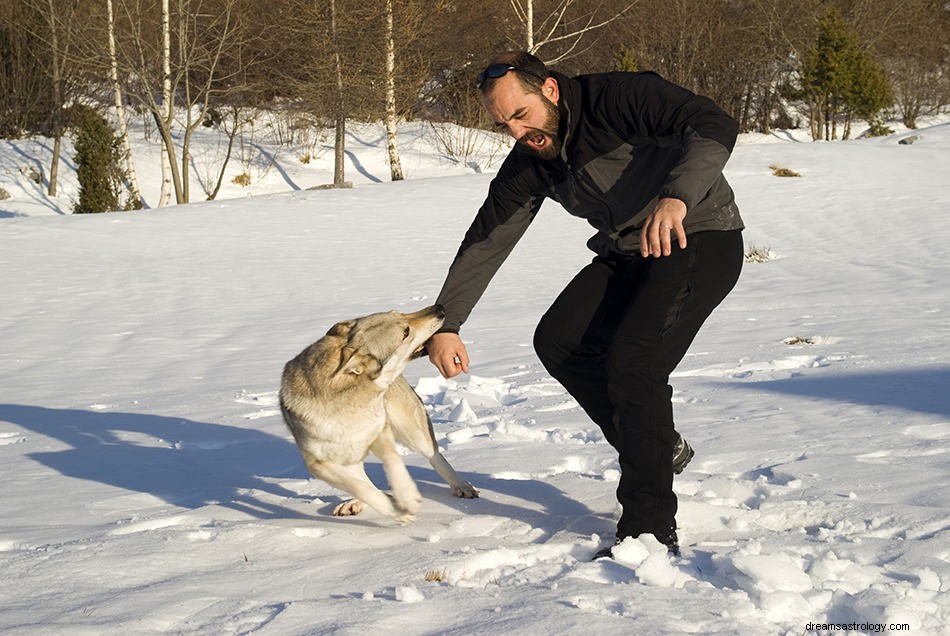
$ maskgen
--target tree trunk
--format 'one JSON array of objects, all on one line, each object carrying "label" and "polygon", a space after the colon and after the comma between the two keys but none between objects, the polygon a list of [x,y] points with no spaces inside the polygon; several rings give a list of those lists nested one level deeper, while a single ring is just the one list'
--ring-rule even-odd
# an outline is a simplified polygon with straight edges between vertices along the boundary
[{"label": "tree trunk", "polygon": [[397,144],[397,118],[395,98],[395,51],[393,21],[393,5],[392,0],[387,0],[386,5],[386,99],[385,125],[387,134],[387,147],[392,181],[404,180]]},{"label": "tree trunk", "polygon": [[126,176],[128,180],[131,199],[137,202],[140,207],[145,207],[145,203],[141,196],[129,142],[125,111],[122,98],[122,93],[118,78],[118,68],[116,52],[114,18],[112,0],[107,0],[109,52],[110,58],[110,78],[113,86],[117,123],[119,130],[119,139],[126,166]]},{"label": "tree trunk", "polygon": [[336,19],[336,0],[330,0],[331,20],[331,36],[333,43],[336,78],[336,101],[334,159],[334,173],[333,184],[337,186],[344,186],[346,182],[344,177],[345,159],[345,108],[344,87],[342,73],[342,64]]},{"label": "tree trunk", "polygon": [[227,151],[219,172],[216,184],[212,192],[208,195],[207,200],[214,200],[219,192],[228,165],[233,151],[234,140],[239,129],[239,124],[240,112],[237,106],[232,107],[233,123],[233,127],[229,130],[225,128],[228,138],[228,144]]},{"label": "tree trunk", "polygon": [[48,0],[48,16],[51,35],[53,108],[52,117],[52,131],[54,139],[54,147],[52,155],[47,195],[51,197],[57,196],[58,171],[61,153],[61,141],[63,133],[62,116],[63,97],[61,73],[59,55],[59,42],[53,0]]},{"label": "tree trunk", "polygon": [[162,155],[162,184],[158,207],[166,207],[170,201],[172,186],[172,174],[175,169],[174,163],[174,150],[170,133],[170,127],[173,115],[170,60],[170,27],[169,0],[162,0],[162,31],[163,45],[162,49],[163,77],[162,107],[164,112],[160,114],[156,112],[156,121],[164,146],[164,151]]},{"label": "tree trunk", "polygon": [[176,202],[181,203],[182,196],[180,190],[180,176],[178,172],[178,165],[174,158],[174,144],[170,127],[168,121],[164,120],[158,112],[153,112],[153,117],[156,123],[162,142],[164,150],[162,153],[163,163],[163,172],[166,167],[168,168],[167,182],[166,175],[163,175],[163,190],[164,204],[160,203],[159,207],[167,206],[170,199],[171,188],[170,186],[167,198],[164,191],[166,185],[174,186],[176,197]]},{"label": "tree trunk", "polygon": [[533,0],[527,0],[526,9],[526,50],[532,53],[536,52],[534,47],[533,12]]},{"label": "tree trunk", "polygon": [[51,197],[57,196],[57,187],[59,160],[61,155],[62,134],[57,134],[54,139],[53,150],[53,156],[51,164],[48,190],[47,194]]}]

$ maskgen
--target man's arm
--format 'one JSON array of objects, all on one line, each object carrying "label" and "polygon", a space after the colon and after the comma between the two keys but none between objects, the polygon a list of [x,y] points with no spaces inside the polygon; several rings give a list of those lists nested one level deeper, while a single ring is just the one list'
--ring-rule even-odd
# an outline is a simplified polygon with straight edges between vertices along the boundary
[{"label": "man's arm", "polygon": [[681,248],[686,246],[686,236],[683,224],[687,211],[704,198],[721,174],[734,146],[739,131],[736,122],[710,99],[695,94],[652,73],[643,73],[629,76],[619,84],[614,95],[613,106],[630,135],[644,135],[664,142],[675,141],[682,150],[681,158],[671,171],[658,193],[659,203],[643,224],[640,237],[643,257],[669,255],[673,236]]},{"label": "man's arm", "polygon": [[491,185],[486,199],[468,230],[450,267],[436,302],[445,308],[446,317],[441,332],[457,333],[493,277],[537,214],[544,198],[532,196],[529,179],[525,173],[530,171],[530,160],[512,153],[505,162]]},{"label": "man's arm", "polygon": [[482,295],[496,272],[515,246],[539,210],[543,198],[531,195],[530,179],[525,175],[531,173],[530,160],[512,153],[505,161],[489,188],[489,194],[465,236],[449,270],[436,302],[445,308],[445,321],[439,333],[435,334],[427,344],[430,359],[444,377],[452,377],[463,371],[468,373],[469,361],[467,351],[457,333]]}]

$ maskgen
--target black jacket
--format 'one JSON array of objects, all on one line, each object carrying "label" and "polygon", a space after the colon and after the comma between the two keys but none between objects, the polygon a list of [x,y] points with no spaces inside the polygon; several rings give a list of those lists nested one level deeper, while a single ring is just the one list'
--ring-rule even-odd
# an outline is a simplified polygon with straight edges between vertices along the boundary
[{"label": "black jacket", "polygon": [[736,142],[737,123],[710,100],[668,82],[653,73],[614,73],[583,75],[571,78],[552,72],[559,86],[560,137],[563,143],[559,160],[543,160],[518,143],[510,152],[489,187],[489,193],[467,233],[450,268],[437,302],[445,307],[446,319],[442,331],[458,331],[492,278],[537,213],[545,197],[559,202],[570,214],[586,219],[597,231],[587,244],[597,254],[612,252],[639,254],[639,229],[660,198],[671,197],[685,201],[688,212],[683,224],[687,234],[708,230],[735,230],[743,227],[732,191],[721,172]]}]

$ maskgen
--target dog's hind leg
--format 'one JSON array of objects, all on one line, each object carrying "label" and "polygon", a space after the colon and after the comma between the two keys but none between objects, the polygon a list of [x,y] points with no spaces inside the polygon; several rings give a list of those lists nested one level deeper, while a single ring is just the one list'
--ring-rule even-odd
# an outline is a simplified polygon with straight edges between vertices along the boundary
[{"label": "dog's hind leg", "polygon": [[413,516],[397,508],[394,504],[392,498],[377,488],[367,476],[362,463],[346,465],[319,461],[307,452],[303,451],[306,466],[312,475],[351,495],[357,499],[342,504],[333,511],[336,516],[348,516],[358,514],[362,509],[362,504],[368,505],[382,514],[402,523],[413,521]]},{"label": "dog's hind leg", "polygon": [[454,495],[461,498],[474,498],[479,496],[478,490],[458,474],[441,453],[435,440],[435,436],[431,421],[420,398],[404,378],[400,377],[391,385],[386,394],[384,403],[388,422],[392,429],[396,439],[402,444],[426,457],[437,472],[450,486]]},{"label": "dog's hind leg", "polygon": [[479,497],[479,492],[473,485],[462,478],[454,469],[437,449],[428,459],[430,463],[437,472],[450,486],[454,496],[462,498],[475,498]]}]

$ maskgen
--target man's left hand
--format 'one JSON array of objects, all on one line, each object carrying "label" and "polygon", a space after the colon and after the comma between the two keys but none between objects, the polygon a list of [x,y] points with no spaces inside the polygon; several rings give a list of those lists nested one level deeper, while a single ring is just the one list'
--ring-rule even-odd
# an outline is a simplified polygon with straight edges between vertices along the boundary
[{"label": "man's left hand", "polygon": [[687,240],[683,224],[687,211],[687,206],[682,200],[674,198],[664,198],[659,200],[655,209],[647,218],[641,231],[640,240],[641,252],[644,258],[651,256],[657,257],[669,255],[671,251],[671,235],[675,233],[680,249],[686,248]]}]

